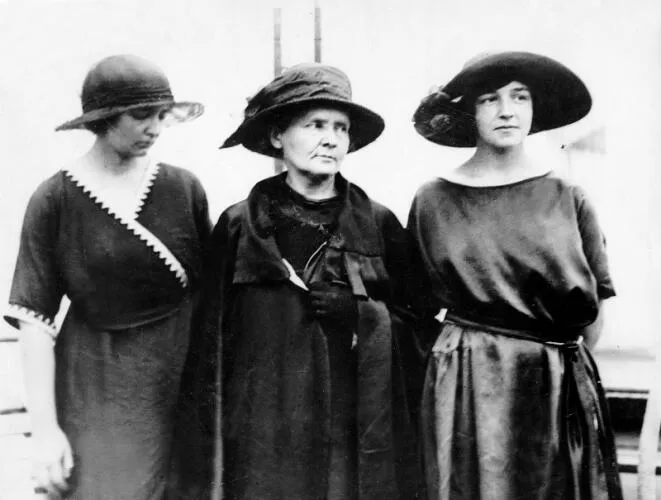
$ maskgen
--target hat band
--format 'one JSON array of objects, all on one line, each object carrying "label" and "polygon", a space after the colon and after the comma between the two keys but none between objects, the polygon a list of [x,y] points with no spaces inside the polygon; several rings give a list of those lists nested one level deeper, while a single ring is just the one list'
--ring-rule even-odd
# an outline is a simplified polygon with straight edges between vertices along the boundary
[{"label": "hat band", "polygon": [[273,100],[273,104],[285,104],[290,101],[304,99],[324,99],[339,100],[351,102],[351,91],[345,86],[330,82],[324,82],[313,86],[305,85],[293,85],[280,91],[279,95]]},{"label": "hat band", "polygon": [[153,88],[145,88],[133,87],[104,92],[96,92],[88,98],[83,100],[82,104],[83,112],[88,112],[99,109],[106,108],[132,106],[139,104],[143,104],[148,107],[151,103],[166,101],[174,102],[174,97],[169,87]]}]

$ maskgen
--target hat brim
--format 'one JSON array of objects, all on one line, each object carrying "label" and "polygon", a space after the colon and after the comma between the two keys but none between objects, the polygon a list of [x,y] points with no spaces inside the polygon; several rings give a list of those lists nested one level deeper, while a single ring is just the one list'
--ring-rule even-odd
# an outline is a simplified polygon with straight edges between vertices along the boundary
[{"label": "hat brim", "polygon": [[[591,109],[592,101],[590,94],[582,80],[564,65],[548,57],[528,52],[508,52],[486,56],[475,63],[468,65],[443,87],[443,91],[451,97],[446,112],[450,118],[459,119],[468,111],[465,97],[481,91],[492,90],[489,85],[503,85],[515,80],[530,86],[533,96],[533,133],[557,128],[571,124],[585,117]],[[455,147],[474,147],[476,143],[476,133],[466,133],[465,127],[447,127],[437,133],[424,135],[428,140],[443,145]]]},{"label": "hat brim", "polygon": [[54,130],[59,131],[85,129],[87,124],[112,117],[133,109],[148,107],[167,105],[172,105],[171,113],[167,120],[167,125],[182,123],[194,120],[203,114],[205,108],[201,103],[185,101],[175,102],[169,100],[144,103],[139,103],[131,105],[96,109],[83,114],[76,118],[60,125]]},{"label": "hat brim", "polygon": [[221,144],[220,149],[228,148],[241,144],[248,149],[254,152],[276,158],[280,158],[282,154],[281,150],[274,148],[269,138],[270,128],[274,122],[275,117],[294,112],[304,106],[315,106],[336,108],[348,113],[350,120],[350,145],[349,152],[354,152],[366,146],[378,138],[385,128],[385,122],[381,116],[365,107],[348,101],[328,98],[304,98],[306,99],[293,100],[286,103],[272,106],[243,121],[239,127]]}]

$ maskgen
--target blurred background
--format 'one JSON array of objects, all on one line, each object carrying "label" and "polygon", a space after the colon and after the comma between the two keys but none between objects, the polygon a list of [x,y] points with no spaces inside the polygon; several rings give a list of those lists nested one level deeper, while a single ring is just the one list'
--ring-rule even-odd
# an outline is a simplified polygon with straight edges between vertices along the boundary
[{"label": "blurred background", "polygon": [[[619,296],[607,302],[605,331],[597,352],[607,388],[644,390],[649,386],[661,319],[661,164],[661,4],[656,0],[501,0],[407,0],[319,0],[321,60],[340,67],[351,77],[355,100],[379,112],[386,119],[387,129],[377,142],[347,158],[342,172],[405,221],[414,192],[424,182],[458,165],[472,153],[431,144],[416,134],[410,122],[414,109],[432,86],[445,83],[476,53],[498,50],[531,50],[558,59],[576,72],[592,91],[594,106],[590,116],[574,125],[530,137],[530,147],[540,162],[549,162],[558,172],[583,185],[596,206],[607,238],[612,272]],[[0,302],[6,303],[18,245],[18,237],[27,200],[38,184],[91,146],[92,135],[83,131],[54,133],[55,126],[80,114],[80,87],[88,68],[104,56],[128,52],[149,58],[165,69],[177,99],[202,101],[207,111],[198,121],[165,131],[153,151],[156,158],[193,170],[206,188],[214,222],[225,207],[245,197],[252,184],[274,172],[273,162],[239,147],[220,151],[217,146],[239,125],[247,99],[274,76],[274,8],[280,8],[281,63],[285,67],[314,59],[315,5],[314,0],[140,0],[0,0],[0,142],[4,168],[0,200]],[[22,405],[15,333],[3,323],[0,327],[0,412],[4,411],[12,429],[23,429],[26,416],[10,409]]]}]

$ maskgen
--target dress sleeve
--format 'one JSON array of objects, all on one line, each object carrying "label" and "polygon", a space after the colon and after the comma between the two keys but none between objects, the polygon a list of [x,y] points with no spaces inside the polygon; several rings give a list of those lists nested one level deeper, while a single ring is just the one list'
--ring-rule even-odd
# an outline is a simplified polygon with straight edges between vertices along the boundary
[{"label": "dress sleeve", "polygon": [[582,238],[583,250],[597,283],[597,292],[600,299],[605,299],[616,295],[614,287],[610,276],[606,248],[606,241],[603,233],[599,225],[595,209],[590,202],[582,189],[575,187],[575,200],[579,230]]},{"label": "dress sleeve", "polygon": [[194,212],[195,222],[199,238],[202,248],[205,248],[211,234],[212,224],[210,219],[208,203],[206,193],[199,180],[196,180],[194,188],[195,188],[194,198]]},{"label": "dress sleeve", "polygon": [[9,308],[4,317],[9,324],[18,328],[18,320],[40,325],[52,336],[57,336],[54,319],[58,311],[63,294],[63,283],[55,254],[58,230],[59,207],[57,185],[54,177],[40,186],[30,199],[24,218],[20,239],[19,251],[10,294]]}]

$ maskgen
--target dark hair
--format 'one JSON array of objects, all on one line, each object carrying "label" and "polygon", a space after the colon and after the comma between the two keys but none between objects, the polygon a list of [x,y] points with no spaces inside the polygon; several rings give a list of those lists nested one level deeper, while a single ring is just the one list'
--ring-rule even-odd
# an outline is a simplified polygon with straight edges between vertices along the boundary
[{"label": "dark hair", "polygon": [[119,120],[120,114],[118,114],[113,116],[91,122],[85,123],[84,126],[86,129],[93,133],[97,136],[104,136],[110,128],[114,126]]}]

